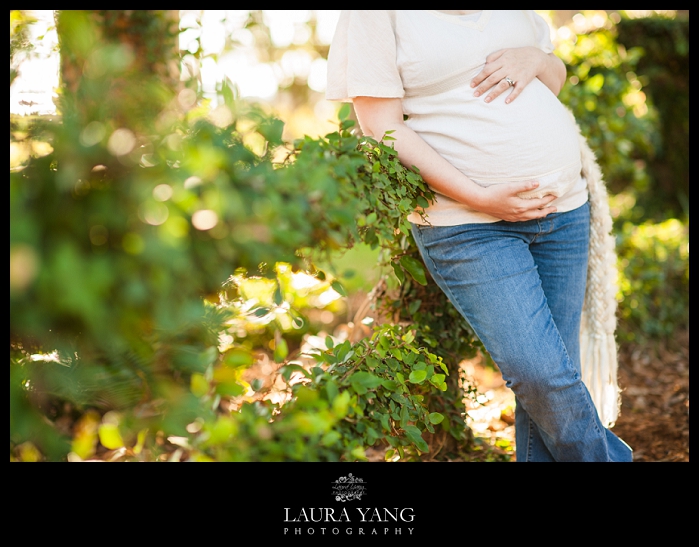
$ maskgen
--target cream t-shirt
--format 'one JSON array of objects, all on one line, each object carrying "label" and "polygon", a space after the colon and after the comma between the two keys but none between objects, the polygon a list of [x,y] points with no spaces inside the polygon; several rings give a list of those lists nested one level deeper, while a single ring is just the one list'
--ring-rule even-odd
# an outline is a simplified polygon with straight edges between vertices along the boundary
[{"label": "cream t-shirt", "polygon": [[[342,10],[329,52],[326,99],[347,102],[358,96],[401,98],[407,125],[464,174],[481,186],[536,179],[540,184],[537,189],[519,195],[530,198],[550,194],[558,196],[553,202],[559,212],[574,210],[588,200],[586,180],[581,176],[581,161],[577,127],[569,111],[540,80],[534,79],[511,104],[505,104],[507,91],[488,104],[484,100],[485,95],[474,97],[470,82],[482,69],[489,54],[504,48],[535,46],[548,53],[554,50],[547,23],[534,10],[484,10],[475,16],[448,15],[436,10]],[[427,221],[434,225],[495,222],[498,218],[476,211],[438,192],[435,201],[427,210]],[[416,212],[408,217],[411,222],[422,224],[421,216]]]}]

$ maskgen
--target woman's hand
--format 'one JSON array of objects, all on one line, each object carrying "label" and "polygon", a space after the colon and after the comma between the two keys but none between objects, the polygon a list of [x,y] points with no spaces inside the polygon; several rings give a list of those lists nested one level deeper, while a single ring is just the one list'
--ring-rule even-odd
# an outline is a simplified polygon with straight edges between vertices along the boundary
[{"label": "woman's hand", "polygon": [[523,221],[542,218],[556,211],[556,207],[549,204],[557,197],[549,194],[539,198],[522,198],[517,195],[537,188],[539,183],[531,180],[526,181],[498,184],[487,187],[480,187],[471,204],[476,210],[509,222]]},{"label": "woman's hand", "polygon": [[[537,77],[557,96],[565,81],[566,73],[565,66],[561,60],[552,53],[548,54],[535,47],[526,47],[505,49],[494,52],[486,58],[486,63],[480,73],[474,77],[471,83],[471,87],[475,87],[474,96],[478,97],[486,93],[485,102],[490,102],[511,88],[509,95],[505,99],[506,104],[512,102],[533,79]],[[510,79],[515,84],[511,86],[506,79]]]}]

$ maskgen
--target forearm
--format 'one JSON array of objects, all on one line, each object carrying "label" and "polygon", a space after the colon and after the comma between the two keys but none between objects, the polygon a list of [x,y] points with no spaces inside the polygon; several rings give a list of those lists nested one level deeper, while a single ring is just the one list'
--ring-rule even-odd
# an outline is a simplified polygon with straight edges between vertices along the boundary
[{"label": "forearm", "polygon": [[425,181],[437,192],[464,204],[473,209],[507,221],[516,221],[540,218],[551,212],[555,211],[555,207],[548,205],[556,196],[546,196],[542,198],[522,199],[517,194],[536,188],[539,181],[525,181],[481,187],[455,167],[403,122],[402,100],[395,98],[386,99],[367,97],[355,97],[354,102],[355,110],[361,128],[365,135],[381,140],[388,131],[392,131],[393,143],[401,163],[408,167],[416,167]]},{"label": "forearm", "polygon": [[[390,135],[396,140],[391,142],[397,151],[399,159],[403,165],[417,167],[423,179],[429,184],[432,189],[457,201],[478,210],[479,195],[482,188],[465,175],[439,154],[411,129],[401,122],[391,127],[395,131]],[[374,137],[379,141],[382,135]]]},{"label": "forearm", "polygon": [[542,60],[541,67],[537,75],[540,81],[546,85],[555,95],[559,94],[565,82],[567,73],[565,65],[562,60],[553,53],[548,53]]},{"label": "forearm", "polygon": [[391,135],[395,140],[391,141],[398,154],[399,159],[403,165],[417,168],[425,181],[436,191],[471,207],[476,208],[481,187],[474,182],[439,154],[416,133],[401,121],[396,118],[395,113],[384,111],[380,114],[374,104],[363,105],[361,101],[355,100],[355,106],[362,131],[365,135],[381,140],[387,131],[392,131]]}]

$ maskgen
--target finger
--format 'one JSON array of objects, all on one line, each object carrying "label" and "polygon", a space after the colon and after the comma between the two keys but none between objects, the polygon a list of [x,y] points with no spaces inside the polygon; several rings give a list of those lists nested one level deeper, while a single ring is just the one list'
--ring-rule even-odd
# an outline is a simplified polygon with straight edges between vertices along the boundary
[{"label": "finger", "polygon": [[543,218],[547,216],[552,213],[556,212],[556,208],[551,206],[547,207],[537,208],[526,212],[521,215],[521,220],[531,220]]},{"label": "finger", "polygon": [[492,91],[495,87],[501,83],[504,77],[504,72],[501,68],[497,68],[490,73],[478,86],[474,92],[474,96],[477,97],[485,93],[490,90]]},{"label": "finger", "polygon": [[506,50],[505,49],[501,49],[494,52],[490,54],[486,57],[486,63],[490,63],[498,59],[503,55]]},{"label": "finger", "polygon": [[526,85],[526,82],[524,82],[517,80],[513,86],[511,86],[511,91],[505,100],[505,103],[508,104],[515,100],[519,96]]},{"label": "finger", "polygon": [[[532,179],[523,181],[511,183],[510,189],[513,195],[517,195],[524,192],[535,189],[539,186],[539,181],[535,179]],[[544,199],[543,197],[538,199]]]},{"label": "finger", "polygon": [[484,99],[486,103],[490,102],[504,92],[508,90],[511,86],[506,80],[502,79],[502,80],[492,87],[490,92],[488,94],[485,99]]},{"label": "finger", "polygon": [[471,87],[473,88],[477,86],[481,86],[474,92],[474,96],[478,96],[487,90],[490,86],[486,84],[486,80],[492,75],[492,69],[487,64],[473,79],[471,83]]},{"label": "finger", "polygon": [[546,205],[541,207],[534,210],[534,211],[537,216],[537,218],[541,218],[557,211],[557,207],[550,205]]},{"label": "finger", "polygon": [[537,218],[542,218],[549,215],[549,214],[557,212],[557,208],[553,206],[549,206],[538,210],[540,214],[541,215]]},{"label": "finger", "polygon": [[[475,87],[481,84],[497,70],[501,68],[500,64],[494,66],[493,62],[497,60],[502,55],[502,51],[498,51],[486,57],[486,62],[481,70],[473,79],[471,83],[471,87]],[[477,97],[498,81],[496,80],[483,89],[479,89]]]},{"label": "finger", "polygon": [[526,199],[531,209],[535,209],[540,210],[544,209],[548,207],[553,207],[549,204],[556,199],[555,195],[548,194],[540,198]]},{"label": "finger", "polygon": [[515,100],[520,93],[520,92],[517,88],[515,85],[509,95],[505,98],[505,103],[508,104]]}]

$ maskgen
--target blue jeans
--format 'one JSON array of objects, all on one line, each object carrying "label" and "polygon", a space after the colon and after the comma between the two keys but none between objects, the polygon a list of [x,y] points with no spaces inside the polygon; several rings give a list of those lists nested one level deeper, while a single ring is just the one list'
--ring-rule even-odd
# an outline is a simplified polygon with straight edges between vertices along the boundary
[{"label": "blue jeans", "polygon": [[516,458],[518,462],[591,461],[611,462],[632,460],[631,448],[602,424],[580,373],[580,322],[586,282],[589,234],[589,203],[572,211],[550,214],[543,219],[520,222],[477,223],[452,226],[412,226],[412,233],[425,263],[435,281],[471,326],[499,368],[507,385],[515,394]]}]

